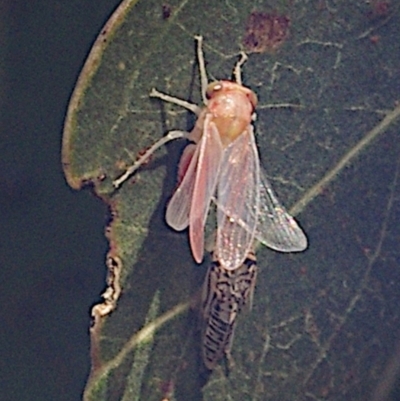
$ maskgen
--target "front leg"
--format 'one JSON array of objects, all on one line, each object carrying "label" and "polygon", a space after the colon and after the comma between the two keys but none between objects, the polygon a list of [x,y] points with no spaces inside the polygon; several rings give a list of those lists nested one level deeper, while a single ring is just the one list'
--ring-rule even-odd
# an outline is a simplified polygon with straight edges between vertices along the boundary
[{"label": "front leg", "polygon": [[182,107],[187,109],[192,112],[198,116],[200,115],[202,109],[198,106],[182,99],[177,98],[173,96],[168,95],[164,93],[160,92],[154,88],[150,92],[149,96],[151,97],[160,99],[168,103],[171,103]]}]

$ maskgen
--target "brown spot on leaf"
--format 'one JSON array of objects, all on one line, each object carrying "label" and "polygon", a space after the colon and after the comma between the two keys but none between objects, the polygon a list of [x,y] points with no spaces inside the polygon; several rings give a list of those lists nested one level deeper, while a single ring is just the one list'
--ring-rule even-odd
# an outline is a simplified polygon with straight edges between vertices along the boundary
[{"label": "brown spot on leaf", "polygon": [[252,12],[249,17],[247,23],[245,35],[243,40],[243,44],[248,52],[260,53],[277,50],[284,42],[287,38],[289,34],[290,18],[284,15],[279,15],[276,13]]},{"label": "brown spot on leaf", "polygon": [[162,6],[162,19],[165,20],[169,19],[169,16],[170,18],[172,12],[172,8],[169,4],[165,3]]}]

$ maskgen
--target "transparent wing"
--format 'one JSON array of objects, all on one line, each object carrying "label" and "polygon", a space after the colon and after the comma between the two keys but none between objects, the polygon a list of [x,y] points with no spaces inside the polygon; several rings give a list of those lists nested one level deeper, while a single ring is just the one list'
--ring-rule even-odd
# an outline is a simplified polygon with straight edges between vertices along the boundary
[{"label": "transparent wing", "polygon": [[218,206],[217,211],[218,228],[217,233],[217,252],[219,260],[226,270],[234,270],[241,266],[250,250],[253,243],[257,225],[258,211],[260,200],[260,172],[259,159],[254,137],[253,128],[250,124],[247,129],[232,143],[225,149],[218,184],[218,190],[216,202]]},{"label": "transparent wing", "polygon": [[[167,207],[166,214],[166,221],[169,226],[178,231],[184,230],[189,224],[189,216],[192,197],[194,188],[195,178],[199,156],[199,148],[197,145],[193,153],[193,145],[188,145],[185,149],[182,155],[179,168],[179,175],[183,174],[183,177],[179,177],[181,181],[174,193]],[[182,172],[182,164],[184,163],[186,167],[186,171]],[[188,160],[190,156],[189,152],[192,153],[190,161]]]},{"label": "transparent wing", "polygon": [[211,200],[214,195],[221,164],[223,153],[223,149],[219,133],[214,123],[210,121],[212,115],[207,115],[204,122],[204,131],[202,136],[198,145],[199,149],[195,179],[189,219],[189,236],[192,253],[195,260],[199,263],[202,261],[204,252],[204,229],[210,205]]},{"label": "transparent wing", "polygon": [[260,172],[260,204],[258,216],[258,222],[255,237],[262,243],[275,250],[283,252],[295,252],[304,250],[307,246],[307,237],[295,220],[285,209],[279,202],[272,190],[271,186],[262,169]]}]

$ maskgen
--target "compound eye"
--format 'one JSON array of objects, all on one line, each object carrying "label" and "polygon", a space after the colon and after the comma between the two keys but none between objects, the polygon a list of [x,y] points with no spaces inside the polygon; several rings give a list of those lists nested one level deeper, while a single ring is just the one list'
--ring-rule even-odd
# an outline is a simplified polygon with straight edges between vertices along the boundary
[{"label": "compound eye", "polygon": [[221,91],[223,86],[221,82],[219,80],[208,85],[206,91],[206,95],[207,99],[211,99],[214,95],[217,92]]}]

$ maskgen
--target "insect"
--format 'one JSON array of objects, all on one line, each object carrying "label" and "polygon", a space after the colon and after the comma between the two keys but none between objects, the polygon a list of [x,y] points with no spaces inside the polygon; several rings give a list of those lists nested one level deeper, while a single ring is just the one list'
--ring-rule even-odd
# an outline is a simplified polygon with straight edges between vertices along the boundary
[{"label": "insect", "polygon": [[233,71],[235,81],[222,80],[208,84],[202,47],[202,36],[197,36],[197,54],[200,73],[202,97],[205,106],[202,108],[194,104],[173,97],[153,89],[150,96],[184,107],[197,115],[197,120],[192,132],[172,131],[152,146],[139,160],[113,183],[116,188],[142,165],[153,152],[168,141],[178,138],[186,138],[193,142],[184,149],[179,168],[179,183],[167,207],[166,220],[171,227],[178,231],[189,228],[189,238],[193,257],[198,264],[202,261],[204,253],[204,231],[206,221],[212,200],[216,205],[217,222],[216,243],[216,250],[220,264],[227,270],[234,270],[242,266],[253,245],[255,239],[275,250],[283,252],[303,251],[307,246],[307,238],[296,222],[281,205],[272,191],[271,186],[260,166],[259,156],[255,141],[253,125],[257,96],[253,91],[242,85],[241,74],[241,67],[248,57],[242,53]]},{"label": "insect", "polygon": [[232,361],[230,353],[232,345],[238,315],[245,306],[251,308],[253,295],[257,274],[257,267],[254,253],[250,252],[241,266],[234,270],[225,270],[221,265],[216,254],[213,254],[213,261],[209,268],[202,288],[201,309],[202,359],[207,369],[212,370],[221,358],[226,357],[226,359],[232,366]]}]

